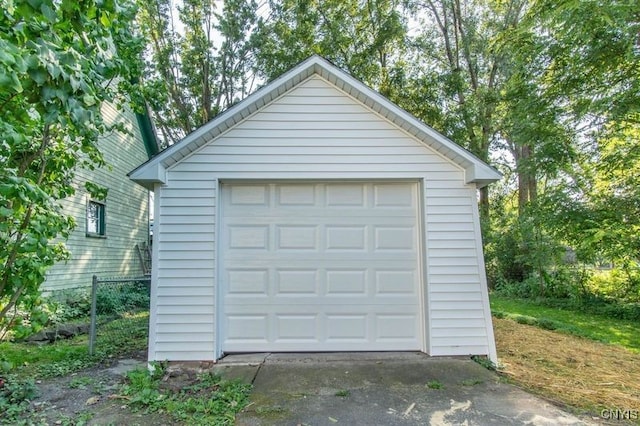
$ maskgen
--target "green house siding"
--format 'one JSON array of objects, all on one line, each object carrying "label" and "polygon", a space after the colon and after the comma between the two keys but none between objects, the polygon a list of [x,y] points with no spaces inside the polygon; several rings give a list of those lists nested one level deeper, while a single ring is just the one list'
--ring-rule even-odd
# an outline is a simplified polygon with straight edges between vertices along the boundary
[{"label": "green house siding", "polygon": [[[142,275],[143,271],[136,249],[136,244],[148,241],[149,200],[148,191],[128,179],[126,174],[148,158],[136,117],[132,112],[120,112],[110,105],[105,105],[102,112],[105,118],[113,122],[117,120],[125,122],[130,134],[126,135],[116,131],[101,139],[99,144],[108,166],[93,170],[78,170],[74,184],[77,193],[61,202],[65,211],[75,218],[76,226],[66,243],[72,257],[67,261],[56,264],[49,271],[43,289],[49,291],[90,286],[92,276]],[[90,202],[98,202],[104,207],[101,226],[104,233],[88,232],[87,219],[87,207]],[[93,200],[85,188],[86,181],[108,188],[106,199]]]}]

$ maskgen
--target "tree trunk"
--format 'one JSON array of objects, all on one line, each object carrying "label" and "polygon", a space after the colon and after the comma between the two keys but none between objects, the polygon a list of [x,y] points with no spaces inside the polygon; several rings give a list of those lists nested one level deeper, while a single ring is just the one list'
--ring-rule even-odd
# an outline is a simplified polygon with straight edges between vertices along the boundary
[{"label": "tree trunk", "polygon": [[522,215],[526,206],[537,198],[537,182],[534,169],[531,164],[532,150],[531,146],[527,145],[514,148],[514,155],[516,163],[516,167],[518,178],[518,210],[520,215]]},{"label": "tree trunk", "polygon": [[489,189],[487,185],[479,190],[480,197],[479,200],[479,204],[480,216],[481,222],[488,221],[490,212],[489,197]]}]

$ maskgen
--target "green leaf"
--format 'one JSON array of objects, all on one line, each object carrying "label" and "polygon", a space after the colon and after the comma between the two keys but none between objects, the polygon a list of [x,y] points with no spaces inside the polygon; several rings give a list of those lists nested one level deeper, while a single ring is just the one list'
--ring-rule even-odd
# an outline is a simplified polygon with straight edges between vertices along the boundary
[{"label": "green leaf", "polygon": [[7,66],[10,66],[15,64],[15,58],[13,54],[9,51],[9,47],[8,44],[0,41],[0,62],[1,62]]},{"label": "green leaf", "polygon": [[42,86],[47,80],[48,76],[48,73],[42,69],[31,69],[28,73],[30,77],[34,80],[38,86]]},{"label": "green leaf", "polygon": [[57,20],[57,14],[48,4],[44,3],[40,6],[40,9],[43,14],[47,20],[51,23],[55,23]]},{"label": "green leaf", "polygon": [[22,85],[19,79],[17,74],[14,72],[12,72],[8,75],[4,75],[0,74],[0,82],[5,82],[9,88],[13,91],[18,93],[22,93],[23,89]]},{"label": "green leaf", "polygon": [[34,9],[39,10],[44,1],[42,0],[27,0],[27,3]]},{"label": "green leaf", "polygon": [[91,106],[96,105],[96,101],[95,97],[89,94],[85,94],[83,97],[83,103],[87,106]]},{"label": "green leaf", "polygon": [[46,64],[46,68],[50,75],[55,79],[56,79],[61,75],[62,71],[62,69],[58,64],[50,62]]},{"label": "green leaf", "polygon": [[111,21],[106,13],[102,13],[100,19],[100,21],[103,26],[108,27],[111,23]]}]

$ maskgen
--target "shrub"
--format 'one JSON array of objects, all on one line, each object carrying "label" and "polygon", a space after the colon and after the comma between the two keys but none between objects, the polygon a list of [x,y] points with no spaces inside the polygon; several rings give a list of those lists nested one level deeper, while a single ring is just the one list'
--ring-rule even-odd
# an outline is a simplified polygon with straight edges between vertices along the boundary
[{"label": "shrub", "polygon": [[58,309],[56,312],[55,322],[60,323],[87,317],[90,315],[91,303],[91,296],[89,288],[82,288],[78,289],[73,289],[63,290],[53,293],[48,300],[53,303],[58,302]]},{"label": "shrub", "polygon": [[640,270],[618,268],[606,271],[596,271],[588,281],[587,285],[590,292],[608,299],[616,299],[627,303],[640,302]]},{"label": "shrub", "polygon": [[96,308],[98,314],[105,315],[119,314],[140,309],[148,309],[150,301],[148,285],[144,282],[134,282],[132,283],[117,283],[115,284],[107,283],[99,285],[96,296]]}]

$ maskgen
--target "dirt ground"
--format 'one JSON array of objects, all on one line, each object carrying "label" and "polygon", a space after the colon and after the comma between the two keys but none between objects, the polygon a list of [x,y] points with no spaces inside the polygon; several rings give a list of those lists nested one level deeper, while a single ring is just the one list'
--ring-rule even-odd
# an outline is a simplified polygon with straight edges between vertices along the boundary
[{"label": "dirt ground", "polygon": [[146,352],[142,352],[129,359],[115,360],[111,364],[89,369],[67,376],[37,381],[38,395],[32,402],[33,413],[28,420],[30,424],[63,425],[125,425],[156,426],[173,424],[168,416],[156,413],[146,414],[132,411],[127,405],[127,401],[117,394],[123,382],[126,372],[138,367],[145,367]]},{"label": "dirt ground", "polygon": [[[640,410],[640,355],[621,348],[517,323],[511,320],[494,318],[494,326],[502,372],[514,383],[564,407],[581,414],[589,414],[595,422],[600,423],[602,409],[623,410]],[[146,353],[141,352],[126,360],[114,360],[112,364],[85,370],[66,377],[38,381],[38,396],[32,403],[35,412],[29,420],[32,424],[64,425],[84,424],[95,425],[165,425],[176,424],[165,414],[145,414],[132,411],[118,393],[126,372],[134,368],[145,366]],[[174,382],[166,385],[177,387],[186,386],[195,382],[195,375],[182,374],[168,379]]]}]

